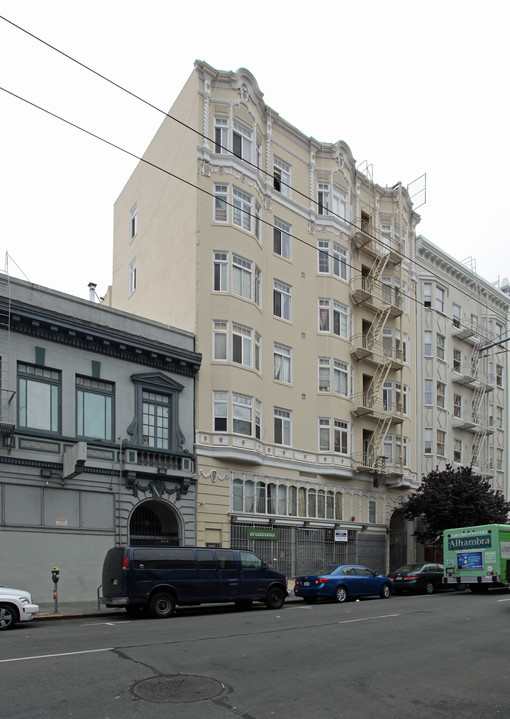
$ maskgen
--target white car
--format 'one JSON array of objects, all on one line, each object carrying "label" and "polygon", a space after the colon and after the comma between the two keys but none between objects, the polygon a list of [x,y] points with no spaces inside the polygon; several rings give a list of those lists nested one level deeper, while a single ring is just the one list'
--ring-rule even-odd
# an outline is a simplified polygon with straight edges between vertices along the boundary
[{"label": "white car", "polygon": [[32,598],[29,592],[22,590],[0,586],[0,631],[10,629],[19,621],[29,621],[33,619],[35,614],[39,612],[39,606],[32,602]]}]

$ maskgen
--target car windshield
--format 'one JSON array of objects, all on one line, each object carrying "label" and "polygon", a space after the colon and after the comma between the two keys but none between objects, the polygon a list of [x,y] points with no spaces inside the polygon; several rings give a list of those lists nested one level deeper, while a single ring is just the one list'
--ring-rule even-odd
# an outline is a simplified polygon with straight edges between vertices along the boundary
[{"label": "car windshield", "polygon": [[406,574],[415,572],[419,572],[422,568],[424,564],[408,564],[410,565],[405,565],[401,567],[394,572],[391,573],[393,574]]}]

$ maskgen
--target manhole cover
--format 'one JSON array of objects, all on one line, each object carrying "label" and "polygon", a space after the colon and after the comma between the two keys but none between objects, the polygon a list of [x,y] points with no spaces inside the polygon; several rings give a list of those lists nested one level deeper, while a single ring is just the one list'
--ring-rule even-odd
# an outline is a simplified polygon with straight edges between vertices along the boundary
[{"label": "manhole cover", "polygon": [[199,701],[218,696],[224,689],[224,685],[219,681],[206,677],[187,675],[171,675],[146,679],[134,685],[133,690],[136,696],[148,701],[182,703]]}]

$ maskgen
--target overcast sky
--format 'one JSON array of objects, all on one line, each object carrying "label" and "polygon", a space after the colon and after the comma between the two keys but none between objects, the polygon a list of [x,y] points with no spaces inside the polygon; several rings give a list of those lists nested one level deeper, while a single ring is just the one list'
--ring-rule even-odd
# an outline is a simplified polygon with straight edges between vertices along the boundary
[{"label": "overcast sky", "polygon": [[[488,0],[484,3],[467,0],[362,0],[324,0],[318,5],[303,1],[209,2],[178,3],[173,0],[64,0],[1,0],[0,15],[167,112],[199,59],[221,70],[249,69],[254,74],[267,104],[304,133],[324,142],[346,141],[359,165],[368,162],[378,185],[407,184],[427,173],[427,196],[417,231],[491,283],[510,276],[508,208],[510,191],[509,52],[510,1]],[[89,282],[95,282],[102,297],[111,281],[113,221],[113,205],[135,165],[133,158],[0,90],[0,269],[12,275],[87,299]],[[135,154],[141,155],[162,121],[162,115],[110,85],[6,22],[0,19],[0,86]]]}]

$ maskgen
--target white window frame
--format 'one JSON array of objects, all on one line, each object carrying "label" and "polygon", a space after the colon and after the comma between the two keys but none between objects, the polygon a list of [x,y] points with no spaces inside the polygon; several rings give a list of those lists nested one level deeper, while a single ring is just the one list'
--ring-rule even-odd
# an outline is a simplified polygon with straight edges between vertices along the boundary
[{"label": "white window frame", "polygon": [[432,428],[425,428],[424,431],[424,453],[427,454],[432,454],[432,440],[433,432]]},{"label": "white window frame", "polygon": [[274,407],[274,443],[279,445],[291,447],[292,445],[292,413],[290,410]]},{"label": "white window frame", "polygon": [[247,367],[253,367],[253,330],[238,323],[232,322],[232,362]]},{"label": "white window frame", "polygon": [[331,393],[331,359],[328,357],[318,357],[318,392]]},{"label": "white window frame", "polygon": [[229,222],[229,185],[224,183],[215,183],[214,186],[213,221],[217,223],[225,224]]},{"label": "white window frame", "polygon": [[253,300],[253,262],[236,254],[232,254],[232,293],[246,299]]},{"label": "white window frame", "polygon": [[[292,317],[292,288],[291,286],[276,279],[274,279],[273,290],[273,312],[274,316],[287,321],[291,321]],[[279,308],[277,307],[277,296],[279,299]],[[280,309],[278,314],[277,309]]]},{"label": "white window frame", "polygon": [[138,215],[137,208],[137,201],[133,206],[130,211],[130,218],[129,216],[130,224],[130,240],[134,239],[137,234],[138,219],[137,216]]},{"label": "white window frame", "polygon": [[332,211],[334,214],[336,219],[343,222],[349,222],[349,214],[348,193],[342,188],[333,184],[332,191]]},{"label": "white window frame", "polygon": [[214,251],[213,256],[213,291],[218,292],[228,292],[228,277],[229,261],[228,252],[218,251]]},{"label": "white window frame", "polygon": [[335,394],[339,394],[341,396],[350,397],[350,385],[351,369],[349,364],[340,360],[334,359],[333,374],[333,390]]},{"label": "white window frame", "polygon": [[229,322],[221,320],[213,320],[213,361],[226,362],[229,355],[229,343],[228,339],[229,333]]},{"label": "white window frame", "polygon": [[214,121],[214,146],[216,154],[229,154],[229,145],[228,141],[229,133],[229,121],[227,117],[215,116]]},{"label": "white window frame", "polygon": [[[253,131],[249,128],[234,118],[232,129],[232,151],[234,155],[240,159],[250,162],[252,161],[253,135]],[[240,148],[239,154],[235,151]]]},{"label": "white window frame", "polygon": [[274,168],[273,173],[273,186],[276,191],[280,192],[284,197],[291,197],[291,165],[275,155],[273,161]]},{"label": "white window frame", "polygon": [[318,198],[317,207],[317,214],[325,216],[329,215],[330,203],[330,184],[327,182],[318,182],[317,187],[317,194]]},{"label": "white window frame", "polygon": [[292,229],[290,225],[277,218],[274,218],[273,237],[273,252],[277,255],[289,260],[292,260],[292,243],[291,239],[292,235]]},{"label": "white window frame", "polygon": [[137,284],[137,276],[136,261],[136,257],[134,257],[129,264],[128,277],[128,290],[130,296],[135,292]]},{"label": "white window frame", "polygon": [[252,233],[253,231],[253,197],[233,185],[232,192],[232,223],[245,231]]},{"label": "white window frame", "polygon": [[292,381],[292,350],[290,347],[274,342],[274,359],[273,363],[274,367],[274,379],[277,381],[282,382],[290,385]]}]

